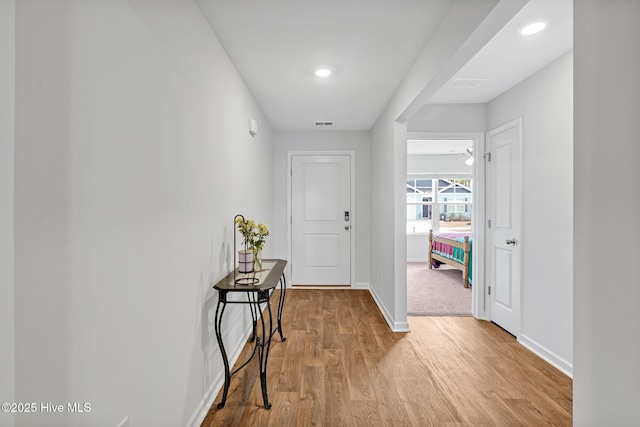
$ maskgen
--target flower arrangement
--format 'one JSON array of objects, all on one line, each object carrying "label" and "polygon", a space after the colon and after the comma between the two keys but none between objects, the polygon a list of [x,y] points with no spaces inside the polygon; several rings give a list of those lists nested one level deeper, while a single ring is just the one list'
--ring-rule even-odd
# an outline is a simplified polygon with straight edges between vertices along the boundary
[{"label": "flower arrangement", "polygon": [[266,238],[269,234],[269,230],[266,224],[260,223],[256,225],[253,231],[253,238],[251,246],[258,251],[262,251]]},{"label": "flower arrangement", "polygon": [[247,219],[240,215],[235,217],[235,221],[238,231],[243,237],[243,244],[253,252],[254,270],[257,265],[259,271],[262,269],[262,265],[261,252],[266,241],[266,238],[269,234],[269,230],[266,224],[261,223],[257,223],[253,220]]}]

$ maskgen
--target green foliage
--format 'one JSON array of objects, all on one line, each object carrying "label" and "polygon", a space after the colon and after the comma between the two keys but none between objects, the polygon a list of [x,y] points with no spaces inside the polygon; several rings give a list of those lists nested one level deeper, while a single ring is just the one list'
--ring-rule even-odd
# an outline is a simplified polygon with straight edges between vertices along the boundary
[{"label": "green foliage", "polygon": [[269,230],[266,224],[260,223],[256,223],[254,220],[246,219],[240,215],[235,218],[235,222],[239,233],[243,235],[243,244],[246,244],[252,251],[257,252],[261,251],[269,234]]}]

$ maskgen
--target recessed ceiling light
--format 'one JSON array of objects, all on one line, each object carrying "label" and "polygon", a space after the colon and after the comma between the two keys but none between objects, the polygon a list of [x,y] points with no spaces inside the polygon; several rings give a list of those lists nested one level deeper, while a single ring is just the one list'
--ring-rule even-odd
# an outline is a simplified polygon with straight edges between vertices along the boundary
[{"label": "recessed ceiling light", "polygon": [[315,75],[319,77],[327,77],[331,75],[331,70],[330,70],[326,68],[320,68],[315,71]]},{"label": "recessed ceiling light", "polygon": [[525,35],[530,35],[535,34],[541,31],[545,28],[547,24],[546,23],[542,21],[538,21],[527,25],[520,30],[520,34]]}]

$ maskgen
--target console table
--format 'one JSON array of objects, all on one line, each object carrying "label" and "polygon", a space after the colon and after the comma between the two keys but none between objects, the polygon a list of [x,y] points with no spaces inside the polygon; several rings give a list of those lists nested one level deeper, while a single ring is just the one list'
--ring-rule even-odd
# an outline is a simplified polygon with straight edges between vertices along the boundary
[{"label": "console table", "polygon": [[[263,263],[263,268],[260,272],[246,273],[232,272],[213,286],[218,291],[219,297],[215,317],[215,332],[222,356],[225,370],[225,380],[222,401],[216,406],[220,409],[225,405],[232,376],[248,364],[257,354],[259,363],[261,388],[265,408],[270,409],[272,404],[268,402],[266,376],[267,365],[272,336],[278,332],[282,341],[286,341],[282,329],[282,313],[286,292],[286,282],[284,271],[287,261],[278,259],[265,259]],[[221,333],[222,320],[227,304],[244,304],[250,306],[253,323],[253,329],[250,342],[256,342],[251,356],[235,370],[231,372]],[[277,327],[273,329],[273,318],[270,300],[272,294],[278,283],[280,287],[277,315]],[[236,279],[243,277],[257,279],[255,284],[236,284]],[[268,327],[265,323],[265,317],[267,313],[262,313],[264,309],[268,312]],[[244,294],[237,298],[230,298],[231,294]],[[258,335],[258,318],[261,324],[260,333]],[[265,305],[265,309],[260,305]]]}]

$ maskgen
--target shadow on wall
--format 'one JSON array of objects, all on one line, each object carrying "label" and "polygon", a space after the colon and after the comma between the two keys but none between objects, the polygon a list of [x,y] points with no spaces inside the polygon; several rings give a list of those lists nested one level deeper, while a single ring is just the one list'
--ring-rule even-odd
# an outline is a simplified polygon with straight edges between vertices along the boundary
[{"label": "shadow on wall", "polygon": [[[217,348],[217,340],[215,334],[215,311],[218,301],[218,293],[213,289],[213,285],[225,275],[232,271],[234,267],[235,260],[232,252],[234,248],[230,245],[232,232],[228,227],[225,227],[223,234],[223,240],[220,246],[218,256],[218,266],[217,270],[212,267],[215,262],[214,253],[215,240],[213,232],[211,236],[211,267],[202,306],[201,316],[202,350],[204,354],[206,368],[208,361],[212,358]],[[210,372],[206,371],[206,375],[208,379]]]}]

